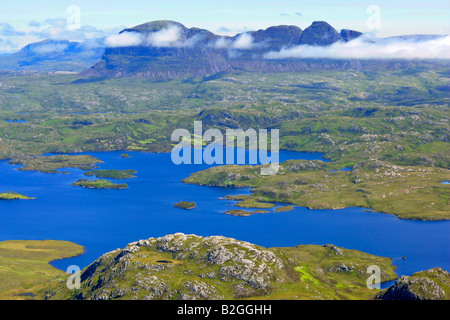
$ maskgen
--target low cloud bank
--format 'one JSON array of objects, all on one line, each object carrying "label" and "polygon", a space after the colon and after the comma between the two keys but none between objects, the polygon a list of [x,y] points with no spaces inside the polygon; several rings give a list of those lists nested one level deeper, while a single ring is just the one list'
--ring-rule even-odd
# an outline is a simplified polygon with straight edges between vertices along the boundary
[{"label": "low cloud bank", "polygon": [[450,59],[450,36],[442,36],[426,40],[410,38],[411,39],[380,39],[372,38],[366,34],[349,42],[338,42],[326,47],[302,45],[290,48],[284,48],[279,51],[272,51],[267,53],[262,56],[266,59],[310,58],[354,59]]},{"label": "low cloud bank", "polygon": [[176,25],[172,25],[155,32],[147,34],[131,31],[123,32],[119,34],[110,36],[105,39],[105,43],[106,47],[116,47],[139,46],[170,47],[193,47],[201,38],[200,34],[185,40],[182,39],[182,31],[180,27]]},{"label": "low cloud bank", "polygon": [[249,34],[247,33],[243,33],[238,37],[234,40],[222,37],[216,40],[214,44],[214,47],[218,49],[231,49],[246,50],[251,49],[256,45],[253,41],[253,37]]},{"label": "low cloud bank", "polygon": [[68,44],[58,43],[54,44],[48,44],[36,46],[32,47],[31,50],[34,54],[41,55],[46,55],[55,53],[59,53],[63,52],[68,48]]}]

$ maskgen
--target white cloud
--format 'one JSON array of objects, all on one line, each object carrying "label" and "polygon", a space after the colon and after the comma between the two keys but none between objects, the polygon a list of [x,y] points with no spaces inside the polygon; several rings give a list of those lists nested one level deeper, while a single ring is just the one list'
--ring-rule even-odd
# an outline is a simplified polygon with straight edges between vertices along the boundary
[{"label": "white cloud", "polygon": [[251,49],[254,45],[253,41],[253,37],[250,34],[246,33],[242,33],[233,43],[232,48],[235,49]]},{"label": "white cloud", "polygon": [[285,48],[277,52],[273,51],[265,54],[263,58],[270,59],[303,58],[323,58],[346,59],[450,59],[450,36],[441,37],[429,40],[420,41],[409,39],[368,39],[367,36],[363,36],[348,42],[338,42],[326,47],[302,45],[287,49]]},{"label": "white cloud", "polygon": [[57,40],[66,40],[80,42],[96,39],[102,39],[109,35],[116,33],[125,27],[120,27],[107,30],[101,30],[89,25],[82,25],[80,29],[70,30],[67,27],[67,19],[58,18],[56,19],[47,19],[44,21],[31,21],[24,26],[19,27],[6,23],[0,23],[0,38],[2,39],[0,49],[0,53],[9,53],[16,52],[28,44],[48,39]]},{"label": "white cloud", "polygon": [[58,43],[53,44],[49,43],[51,44],[39,45],[41,46],[36,46],[31,49],[35,54],[40,55],[46,55],[48,54],[62,52],[68,48],[68,44]]},{"label": "white cloud", "polygon": [[141,44],[142,44],[143,40],[142,34],[135,32],[124,32],[122,33],[109,36],[105,39],[105,43],[106,47],[116,47],[137,46]]},{"label": "white cloud", "polygon": [[227,49],[231,47],[233,43],[232,40],[222,37],[221,37],[214,42],[214,47],[217,49]]},{"label": "white cloud", "polygon": [[162,29],[156,32],[149,34],[146,40],[147,44],[157,47],[167,47],[176,46],[180,45],[179,41],[181,33],[181,27],[174,25]]},{"label": "white cloud", "polygon": [[178,25],[172,25],[157,31],[146,35],[138,32],[124,32],[116,35],[112,35],[106,38],[105,45],[108,47],[142,46],[165,47],[192,47],[203,37],[200,33],[186,40],[181,40],[182,30]]},{"label": "white cloud", "polygon": [[217,49],[233,49],[242,50],[251,49],[256,45],[253,41],[253,37],[248,33],[244,33],[240,35],[234,40],[234,41],[228,38],[221,37],[214,42],[214,47]]},{"label": "white cloud", "polygon": [[21,36],[25,35],[25,33],[21,31],[16,30],[13,26],[8,23],[0,23],[0,35],[8,37],[9,36]]}]

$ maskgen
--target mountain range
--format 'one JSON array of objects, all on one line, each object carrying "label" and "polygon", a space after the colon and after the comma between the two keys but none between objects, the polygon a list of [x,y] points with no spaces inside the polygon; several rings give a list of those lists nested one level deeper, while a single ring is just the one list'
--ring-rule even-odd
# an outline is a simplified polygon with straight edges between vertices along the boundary
[{"label": "mountain range", "polygon": [[320,62],[311,64],[304,61],[271,61],[263,58],[264,53],[301,45],[326,46],[338,41],[349,41],[363,34],[353,30],[343,30],[339,33],[327,23],[322,21],[315,22],[309,27],[303,30],[296,26],[283,25],[270,27],[264,30],[240,33],[232,37],[220,36],[203,29],[195,28],[187,28],[178,22],[170,21],[154,21],[123,30],[106,48],[101,60],[82,73],[86,75],[100,77],[115,77],[130,76],[147,78],[153,80],[169,80],[175,78],[208,77],[223,72],[247,71],[254,72],[272,72],[305,71],[312,68],[321,68],[336,69],[349,65],[348,61]]},{"label": "mountain range", "polygon": [[[119,34],[85,43],[72,42],[64,40],[46,40],[28,45],[18,52],[13,54],[0,56],[0,70],[31,70],[43,72],[68,71],[79,72],[83,75],[96,78],[111,77],[137,77],[160,81],[175,79],[186,79],[198,77],[209,77],[226,72],[302,72],[306,71],[378,68],[381,63],[367,60],[345,59],[293,59],[268,59],[264,55],[270,52],[277,52],[304,45],[311,47],[326,47],[338,42],[345,43],[360,37],[363,33],[353,30],[343,29],[339,32],[326,22],[317,20],[304,30],[296,26],[288,25],[273,26],[266,29],[241,33],[234,36],[219,36],[207,30],[193,27],[189,29],[176,21],[160,20],[150,22],[122,30]],[[415,35],[409,36],[392,37],[392,39],[432,39],[435,35]],[[409,66],[409,62],[397,61],[395,67]]]},{"label": "mountain range", "polygon": [[88,41],[83,43],[64,40],[50,40],[45,40],[29,44],[21,49],[19,52],[0,56],[0,70],[19,71],[26,70],[44,72],[55,72],[59,71],[78,72],[82,71],[94,64],[101,58],[104,52],[104,47],[96,41]]}]

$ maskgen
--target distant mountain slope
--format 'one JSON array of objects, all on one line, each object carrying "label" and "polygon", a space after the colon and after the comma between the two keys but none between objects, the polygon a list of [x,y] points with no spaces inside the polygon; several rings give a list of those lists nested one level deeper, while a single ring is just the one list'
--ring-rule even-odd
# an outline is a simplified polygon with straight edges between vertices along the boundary
[{"label": "distant mountain slope", "polygon": [[[28,45],[19,52],[0,56],[0,70],[49,72],[62,71],[80,72],[84,75],[95,77],[136,77],[159,81],[208,77],[225,72],[258,72],[262,73],[318,71],[323,70],[372,70],[379,67],[390,68],[390,62],[347,59],[334,59],[326,58],[318,59],[313,55],[308,58],[268,58],[267,53],[275,53],[303,46],[314,50],[318,47],[325,47],[338,43],[344,43],[360,37],[362,33],[354,30],[343,29],[339,32],[326,22],[317,20],[304,30],[292,25],[273,26],[265,29],[240,33],[232,37],[217,35],[207,30],[193,27],[189,28],[178,22],[167,20],[158,20],[125,29],[118,34],[102,39],[96,39],[89,42],[81,43],[62,40],[46,40]],[[388,43],[392,41],[424,41],[438,38],[438,35],[413,35],[376,39],[363,38],[363,41]],[[398,61],[398,68],[408,67],[411,63],[407,61]]]},{"label": "distant mountain slope", "polygon": [[8,54],[0,56],[0,70],[22,71],[26,70],[44,72],[53,72],[60,71],[81,72],[96,62],[103,56],[104,48],[96,43],[86,43],[72,42],[65,40],[44,40],[39,42],[29,44],[16,53]]},{"label": "distant mountain slope", "polygon": [[337,69],[348,68],[352,63],[340,61],[314,63],[302,61],[272,61],[262,58],[263,53],[291,47],[301,44],[305,44],[321,46],[328,45],[337,41],[347,41],[358,37],[362,33],[350,30],[343,31],[343,36],[325,22],[315,22],[303,32],[299,27],[283,25],[270,27],[264,30],[241,33],[231,37],[216,35],[204,29],[188,28],[178,22],[164,20],[151,22],[121,31],[113,41],[109,43],[101,60],[82,74],[92,76],[121,77],[125,76],[140,77],[156,80],[168,80],[176,78],[207,77],[222,72],[240,71],[263,72],[269,72],[304,71],[314,69]]},{"label": "distant mountain slope", "polygon": [[332,27],[327,23],[323,21],[314,21],[312,25],[305,29],[299,41],[300,45],[304,44],[305,45],[314,45],[325,46],[330,45],[342,39],[339,33]]}]

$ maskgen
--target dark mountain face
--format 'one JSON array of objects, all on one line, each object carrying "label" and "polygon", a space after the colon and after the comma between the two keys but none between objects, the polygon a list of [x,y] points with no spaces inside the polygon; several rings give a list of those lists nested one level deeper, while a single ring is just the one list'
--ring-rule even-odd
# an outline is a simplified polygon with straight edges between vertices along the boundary
[{"label": "dark mountain face", "polygon": [[346,42],[350,41],[357,38],[358,37],[362,35],[362,33],[354,30],[344,29],[342,29],[340,33],[341,38]]},{"label": "dark mountain face", "polygon": [[315,22],[309,27],[303,31],[295,26],[282,25],[256,31],[241,33],[231,37],[215,35],[207,30],[196,28],[188,28],[178,22],[165,20],[146,23],[121,31],[118,38],[130,36],[133,40],[132,44],[117,43],[109,44],[101,60],[83,73],[90,76],[117,77],[127,76],[136,77],[142,77],[154,80],[168,80],[176,78],[186,78],[211,76],[221,72],[245,71],[256,72],[294,72],[299,71],[340,69],[358,65],[352,62],[340,61],[319,62],[311,60],[270,60],[262,58],[265,53],[304,44],[322,46],[329,45],[337,41],[348,41],[357,37],[362,33],[349,30],[345,31],[342,36],[326,22]]},{"label": "dark mountain face", "polygon": [[341,35],[332,27],[327,23],[323,21],[315,21],[309,27],[304,30],[298,44],[302,45],[323,46],[327,46],[332,44],[342,39]]},{"label": "dark mountain face", "polygon": [[[295,26],[281,25],[255,31],[237,34],[235,37],[218,36],[206,30],[197,28],[188,28],[178,22],[166,20],[162,21],[154,21],[123,30],[119,35],[131,35],[138,39],[138,43],[128,46],[110,46],[105,49],[105,53],[99,62],[83,73],[87,75],[120,77],[125,76],[143,77],[155,80],[167,80],[175,78],[182,78],[210,76],[222,72],[236,71],[277,72],[303,70],[308,69],[307,64],[300,62],[281,63],[277,61],[269,61],[261,57],[265,52],[276,51],[298,45],[302,37],[302,30]],[[157,41],[170,39],[173,41],[162,43]],[[325,43],[318,41],[314,40],[313,43]],[[320,33],[321,29],[316,31]]]},{"label": "dark mountain face", "polygon": [[161,20],[146,23],[122,30],[113,42],[106,41],[106,49],[98,45],[91,46],[81,43],[62,40],[46,40],[28,45],[19,52],[0,57],[0,69],[7,70],[64,71],[82,71],[86,75],[108,77],[121,77],[125,76],[140,77],[156,80],[168,80],[176,78],[186,78],[211,76],[221,72],[243,71],[260,72],[290,72],[321,68],[340,68],[350,64],[337,61],[318,64],[314,61],[294,61],[270,60],[262,58],[265,53],[304,44],[323,46],[339,41],[348,41],[362,34],[356,31],[344,30],[340,34],[326,22],[315,22],[303,32],[298,26],[281,25],[238,34],[233,37],[217,35],[207,30],[198,28],[189,28],[175,21]]},{"label": "dark mountain face", "polygon": [[214,41],[220,37],[206,30],[197,28],[187,28],[182,24],[172,21],[154,21],[121,31],[120,34],[129,33],[140,37],[140,43],[134,46],[112,47],[107,47],[101,60],[83,73],[88,75],[120,77],[121,76],[132,76],[143,77],[156,80],[164,80],[176,78],[199,77],[211,75],[229,69],[229,67],[224,50],[214,48]]},{"label": "dark mountain face", "polygon": [[[255,31],[247,33],[251,35],[256,43],[262,43],[266,51],[273,50],[279,50],[284,47],[291,47],[297,45],[299,41],[302,34],[302,30],[295,26],[280,25],[282,26],[278,26],[270,27],[264,30]],[[242,34],[239,34],[233,38],[236,38]]]},{"label": "dark mountain face", "polygon": [[207,30],[198,28],[187,28],[182,24],[174,21],[166,20],[160,20],[158,21],[154,21],[139,25],[132,28],[124,29],[120,34],[128,32],[136,32],[145,35],[149,35],[153,33],[160,32],[166,30],[174,30],[178,35],[178,42],[182,44],[189,40],[192,40],[192,43],[185,44],[187,45],[185,46],[197,44],[198,45],[207,44],[220,37]]}]

